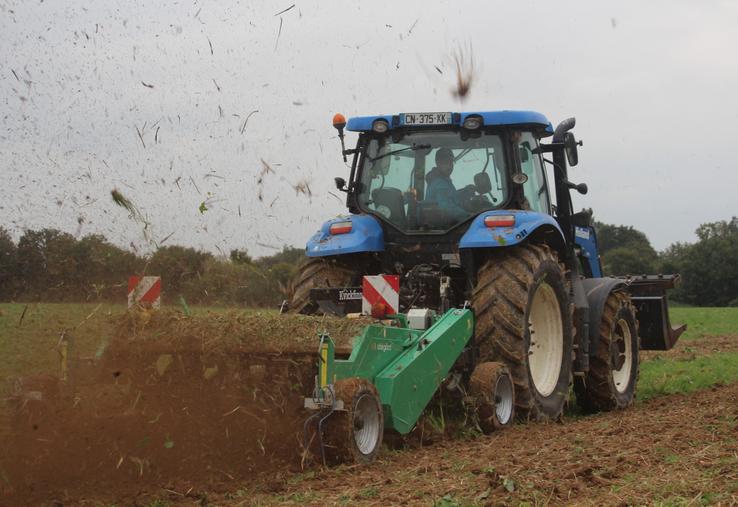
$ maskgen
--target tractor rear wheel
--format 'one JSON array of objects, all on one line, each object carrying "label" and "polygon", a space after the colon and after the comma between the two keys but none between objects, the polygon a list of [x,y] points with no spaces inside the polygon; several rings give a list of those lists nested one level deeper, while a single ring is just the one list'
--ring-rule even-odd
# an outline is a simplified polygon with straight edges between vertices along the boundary
[{"label": "tractor rear wheel", "polygon": [[584,378],[576,378],[574,386],[578,404],[587,411],[606,411],[626,408],[632,404],[635,398],[636,386],[639,374],[639,348],[638,325],[635,313],[629,295],[623,292],[613,292],[607,298],[600,323],[599,334],[596,353],[590,360],[590,369]]},{"label": "tractor rear wheel", "polygon": [[307,258],[298,268],[298,272],[290,284],[290,296],[289,307],[291,312],[305,314],[315,314],[318,310],[318,306],[310,300],[310,290],[314,288],[333,288],[350,286],[357,276],[354,269],[349,268],[347,264],[334,258],[319,258]]},{"label": "tractor rear wheel", "polygon": [[478,271],[472,302],[476,318],[475,334],[480,354],[480,361],[501,361],[509,367],[514,383],[516,411],[519,417],[530,420],[556,420],[560,418],[568,397],[572,367],[572,326],[568,287],[564,274],[564,269],[553,250],[544,245],[525,244],[508,249],[488,259]]},{"label": "tractor rear wheel", "polygon": [[473,401],[479,426],[482,431],[487,434],[511,425],[513,421],[515,400],[512,377],[507,367],[503,363],[491,362],[485,362],[476,366],[470,379],[469,392]]},{"label": "tractor rear wheel", "polygon": [[345,410],[334,412],[326,421],[323,438],[325,445],[327,458],[333,463],[352,462],[367,464],[373,461],[380,451],[384,432],[384,418],[381,401],[375,387],[368,380],[359,378],[351,378],[337,381],[334,385],[336,400],[342,400]]}]

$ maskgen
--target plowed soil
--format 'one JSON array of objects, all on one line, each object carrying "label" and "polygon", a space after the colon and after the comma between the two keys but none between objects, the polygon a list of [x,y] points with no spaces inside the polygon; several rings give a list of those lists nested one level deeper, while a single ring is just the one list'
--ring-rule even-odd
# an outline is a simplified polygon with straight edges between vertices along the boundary
[{"label": "plowed soil", "polygon": [[[570,504],[607,505],[622,504],[738,502],[738,382],[686,395],[662,396],[623,412],[568,418],[561,424],[525,424],[485,437],[465,433],[435,439],[431,446],[412,438],[401,451],[386,450],[378,462],[369,467],[345,466],[327,469],[302,461],[302,398],[312,390],[318,330],[328,330],[342,354],[349,350],[351,339],[367,322],[299,317],[255,316],[187,318],[178,313],[128,315],[118,322],[118,336],[98,360],[77,358],[66,382],[44,375],[18,379],[9,398],[12,410],[11,437],[0,441],[0,505],[204,505],[305,504],[423,505]],[[736,348],[735,338],[708,337],[689,341],[671,352],[646,354],[682,358],[682,354],[707,355]]]},{"label": "plowed soil", "polygon": [[533,423],[515,426],[509,430],[467,441],[448,441],[424,448],[390,454],[371,467],[347,467],[303,475],[297,484],[294,479],[275,480],[245,500],[212,499],[219,505],[245,505],[286,503],[324,505],[360,504],[365,505],[520,505],[527,501],[531,505],[649,505],[662,501],[673,505],[715,503],[730,505],[738,503],[738,383],[685,395],[673,395],[654,399],[622,412],[601,414],[555,424]]},{"label": "plowed soil", "polygon": [[237,477],[259,478],[277,471],[300,471],[302,446],[303,398],[312,391],[319,332],[327,331],[336,343],[338,354],[350,351],[351,340],[367,321],[299,316],[247,315],[189,318],[175,312],[141,312],[120,317],[117,335],[99,359],[72,358],[67,382],[45,374],[15,380],[10,397],[10,430],[0,434],[0,505],[38,504],[55,499],[80,499],[94,491],[96,498],[117,501],[144,490],[156,490],[163,485],[200,484],[213,491]]}]

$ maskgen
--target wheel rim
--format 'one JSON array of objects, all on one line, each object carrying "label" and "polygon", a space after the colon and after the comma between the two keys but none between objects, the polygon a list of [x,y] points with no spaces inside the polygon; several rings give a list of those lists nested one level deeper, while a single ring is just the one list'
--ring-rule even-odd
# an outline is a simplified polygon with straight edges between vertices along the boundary
[{"label": "wheel rim", "polygon": [[629,386],[633,360],[632,339],[629,323],[623,319],[619,319],[614,327],[612,334],[612,375],[616,390],[621,394],[626,392]]},{"label": "wheel rim", "polygon": [[361,453],[365,455],[371,454],[375,449],[380,436],[381,424],[378,408],[374,397],[369,394],[362,394],[357,401],[354,412],[354,437],[356,445]]},{"label": "wheel rim", "polygon": [[513,389],[510,377],[506,373],[499,376],[495,385],[494,395],[495,403],[495,410],[497,418],[500,424],[505,425],[510,421],[513,410]]},{"label": "wheel rim", "polygon": [[533,298],[529,318],[530,342],[528,350],[528,361],[531,378],[537,391],[544,397],[551,395],[556,387],[561,371],[563,355],[563,327],[560,310],[555,291],[549,284],[542,282],[537,288]]}]

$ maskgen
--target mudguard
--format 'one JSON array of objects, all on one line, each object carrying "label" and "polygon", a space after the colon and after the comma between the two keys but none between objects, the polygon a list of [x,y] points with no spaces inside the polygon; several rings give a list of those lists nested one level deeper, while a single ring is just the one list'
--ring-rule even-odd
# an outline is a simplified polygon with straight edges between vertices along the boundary
[{"label": "mudguard", "polygon": [[626,284],[623,279],[604,277],[606,278],[590,278],[581,280],[588,303],[589,307],[589,330],[590,348],[589,346],[590,357],[594,357],[597,353],[599,342],[600,321],[603,313],[606,301],[610,293],[616,290],[625,290]]},{"label": "mudguard", "polygon": [[[311,257],[316,257],[365,252],[378,252],[384,250],[384,240],[383,231],[378,221],[370,215],[344,215],[325,222],[319,231],[314,234],[308,241],[306,247],[306,256]],[[336,222],[352,222],[352,229],[348,233],[332,235],[329,227]]]},{"label": "mudguard", "polygon": [[[475,218],[467,231],[460,240],[459,248],[484,248],[507,247],[521,243],[536,232],[554,236],[555,243],[564,244],[564,236],[556,220],[548,214],[533,211],[511,210],[495,210],[482,213]],[[513,215],[516,223],[510,227],[486,227],[485,222],[485,217],[498,215]]]}]

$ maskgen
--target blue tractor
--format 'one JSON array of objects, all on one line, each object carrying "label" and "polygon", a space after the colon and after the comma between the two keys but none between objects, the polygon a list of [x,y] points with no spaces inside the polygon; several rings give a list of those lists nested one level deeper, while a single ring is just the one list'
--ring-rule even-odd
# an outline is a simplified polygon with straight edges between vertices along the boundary
[{"label": "blue tractor", "polygon": [[[678,281],[678,275],[639,275],[632,277],[603,277],[591,211],[573,212],[570,191],[587,194],[587,185],[570,182],[567,167],[577,165],[579,145],[571,131],[576,119],[567,119],[554,128],[544,115],[533,111],[507,111],[412,113],[351,118],[347,123],[341,114],[334,117],[345,158],[351,156],[350,178],[335,177],[337,189],[345,193],[349,214],[326,221],[306,245],[307,258],[292,284],[290,310],[302,313],[351,313],[360,298],[363,276],[392,273],[400,276],[399,303],[401,313],[420,308],[440,314],[454,308],[472,308],[474,316],[474,334],[453,368],[462,386],[478,365],[492,361],[505,364],[513,380],[517,418],[553,421],[561,416],[572,382],[578,403],[590,411],[628,408],[634,400],[639,369],[639,349],[671,349],[685,327],[671,328],[665,292]],[[359,133],[355,148],[345,149],[343,129]],[[547,177],[546,163],[552,167],[553,186]]]}]

